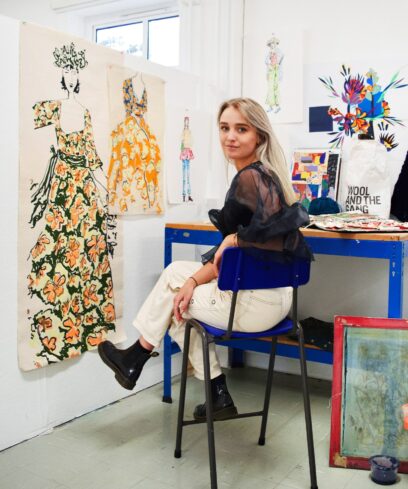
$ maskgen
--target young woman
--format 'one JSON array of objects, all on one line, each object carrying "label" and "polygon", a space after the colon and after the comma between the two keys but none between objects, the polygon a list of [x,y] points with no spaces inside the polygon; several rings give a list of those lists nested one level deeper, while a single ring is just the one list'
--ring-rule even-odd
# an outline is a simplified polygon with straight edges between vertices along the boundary
[{"label": "young woman", "polygon": [[[183,348],[184,328],[187,319],[193,317],[220,328],[227,328],[232,293],[218,289],[216,280],[223,251],[226,247],[237,246],[277,251],[284,260],[293,255],[312,257],[298,229],[309,222],[307,212],[295,200],[282,151],[273,133],[266,113],[258,103],[250,99],[231,99],[221,105],[218,116],[220,142],[225,155],[236,167],[237,172],[227,193],[224,207],[220,210],[211,210],[209,214],[211,221],[221,232],[224,238],[221,244],[203,256],[203,264],[185,261],[173,262],[164,270],[152,291],[142,306],[133,323],[142,335],[137,342],[125,350],[120,350],[108,341],[100,344],[98,348],[102,360],[115,372],[117,381],[128,390],[133,388],[147,360],[154,354],[153,349],[159,346],[169,326],[170,336]],[[290,309],[292,292],[291,288],[240,291],[237,302],[234,329],[241,331],[261,331],[271,328],[285,317]],[[216,354],[213,343],[210,352],[211,378],[215,420],[234,413],[236,409],[227,388]],[[204,379],[201,340],[194,328],[191,332],[190,354],[189,358],[197,378]],[[194,416],[197,420],[206,417],[206,405],[202,404],[195,407]]]}]

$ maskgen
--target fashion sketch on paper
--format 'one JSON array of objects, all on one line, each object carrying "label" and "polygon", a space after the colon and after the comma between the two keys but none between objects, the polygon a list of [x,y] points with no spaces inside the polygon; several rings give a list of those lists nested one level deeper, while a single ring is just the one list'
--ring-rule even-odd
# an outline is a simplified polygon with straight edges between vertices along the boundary
[{"label": "fashion sketch on paper", "polygon": [[94,172],[102,167],[102,163],[96,151],[90,112],[79,103],[76,96],[80,89],[80,72],[88,65],[84,50],[78,50],[73,43],[55,49],[53,53],[55,66],[62,70],[61,86],[66,94],[65,99],[38,102],[34,106],[34,126],[36,130],[51,125],[55,128],[56,144],[51,147],[51,156],[42,182],[33,184],[31,226],[41,228],[37,241],[30,251],[31,271],[28,276],[28,289],[31,297],[37,297],[42,303],[42,307],[31,316],[31,342],[38,359],[34,366],[39,367],[76,356],[87,350],[95,348],[106,336],[107,331],[115,329],[115,312],[109,250],[113,255],[113,243],[108,243],[107,234],[108,218]]},{"label": "fashion sketch on paper", "polygon": [[139,75],[144,88],[140,97],[135,94],[132,77],[124,80],[122,88],[126,117],[112,132],[112,151],[108,173],[109,207],[122,214],[132,214],[148,212],[161,213],[159,175],[161,171],[161,152],[155,136],[146,121],[145,116],[148,109],[148,94],[140,73]]},{"label": "fashion sketch on paper", "polygon": [[192,149],[192,138],[191,131],[189,125],[190,120],[188,116],[184,116],[184,128],[181,136],[180,155],[180,159],[182,162],[182,192],[183,202],[192,202],[193,200],[191,194],[190,169],[190,161],[195,158]]},{"label": "fashion sketch on paper", "polygon": [[268,50],[265,61],[267,73],[267,94],[265,103],[266,103],[268,112],[277,113],[281,110],[280,83],[282,76],[282,62],[284,57],[282,52],[279,47],[279,39],[274,35],[267,41]]}]

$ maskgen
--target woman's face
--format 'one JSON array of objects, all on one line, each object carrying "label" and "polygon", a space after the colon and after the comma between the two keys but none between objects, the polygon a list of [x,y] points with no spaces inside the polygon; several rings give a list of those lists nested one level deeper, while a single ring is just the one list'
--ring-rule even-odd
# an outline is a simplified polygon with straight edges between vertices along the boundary
[{"label": "woman's face", "polygon": [[219,123],[220,142],[225,155],[229,159],[233,160],[237,166],[242,167],[257,160],[256,153],[257,144],[259,139],[256,130],[239,111],[239,110],[233,107],[228,107],[222,112]]},{"label": "woman's face", "polygon": [[65,66],[62,70],[62,76],[65,82],[65,84],[66,88],[69,93],[73,93],[78,82],[78,70],[74,67],[72,67],[68,65],[69,66]]}]

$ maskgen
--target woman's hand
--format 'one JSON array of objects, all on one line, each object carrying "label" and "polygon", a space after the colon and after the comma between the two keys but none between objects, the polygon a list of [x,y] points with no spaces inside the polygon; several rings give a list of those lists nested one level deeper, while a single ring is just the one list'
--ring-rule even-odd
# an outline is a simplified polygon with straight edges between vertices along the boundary
[{"label": "woman's hand", "polygon": [[218,273],[221,261],[222,255],[225,249],[225,248],[232,247],[236,247],[237,245],[237,235],[235,234],[230,234],[225,237],[214,256],[213,265],[216,276],[218,276]]},{"label": "woman's hand", "polygon": [[195,281],[191,278],[188,278],[175,297],[173,301],[173,313],[177,321],[182,321],[182,314],[187,311],[196,285]]}]

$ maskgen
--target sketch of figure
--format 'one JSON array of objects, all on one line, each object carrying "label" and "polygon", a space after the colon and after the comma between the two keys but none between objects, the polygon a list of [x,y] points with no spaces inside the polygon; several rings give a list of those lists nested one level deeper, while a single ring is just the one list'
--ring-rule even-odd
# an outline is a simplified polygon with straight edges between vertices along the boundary
[{"label": "sketch of figure", "polygon": [[284,56],[279,47],[279,39],[273,34],[271,38],[266,42],[269,49],[265,60],[267,71],[267,94],[265,102],[268,108],[268,111],[276,113],[281,110],[280,101],[280,85],[279,83],[282,77],[282,63]]},{"label": "sketch of figure", "polygon": [[61,86],[67,95],[65,99],[38,102],[33,106],[35,130],[51,125],[55,127],[56,145],[51,147],[51,157],[44,177],[40,184],[32,184],[34,191],[31,201],[34,207],[29,223],[34,227],[40,222],[44,225],[30,253],[31,271],[28,276],[28,293],[42,302],[42,308],[32,316],[31,333],[31,342],[38,360],[34,366],[39,367],[76,356],[85,351],[96,347],[109,330],[115,330],[115,314],[112,277],[108,253],[107,228],[107,216],[94,172],[102,167],[102,163],[96,151],[90,112],[79,103],[76,97],[80,89],[80,71],[86,67],[85,50],[78,51],[73,43],[53,51],[55,65],[62,70]]},{"label": "sketch of figure", "polygon": [[182,194],[183,198],[183,202],[193,201],[191,195],[190,172],[190,161],[195,158],[192,149],[192,138],[191,131],[189,127],[189,117],[185,115],[184,120],[184,128],[181,136],[180,157],[181,162],[182,160],[183,183]]},{"label": "sketch of figure", "polygon": [[112,151],[108,174],[109,206],[118,206],[121,213],[126,214],[132,214],[132,207],[139,208],[142,201],[142,209],[146,211],[152,210],[158,213],[162,212],[159,196],[160,189],[159,180],[159,174],[161,170],[161,153],[156,137],[152,132],[144,117],[148,109],[147,91],[140,73],[139,75],[144,88],[140,98],[136,95],[133,84],[133,79],[129,78],[123,81],[123,98],[126,114],[125,120],[119,124],[112,132]]}]

